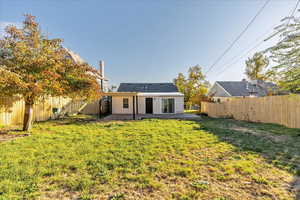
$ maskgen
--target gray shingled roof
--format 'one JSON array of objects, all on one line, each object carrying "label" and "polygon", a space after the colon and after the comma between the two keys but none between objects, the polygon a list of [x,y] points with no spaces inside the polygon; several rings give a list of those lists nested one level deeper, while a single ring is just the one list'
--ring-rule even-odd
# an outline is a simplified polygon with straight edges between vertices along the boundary
[{"label": "gray shingled roof", "polygon": [[147,93],[147,92],[151,93],[155,93],[172,92],[178,92],[178,90],[176,86],[172,83],[121,83],[118,89],[118,92],[140,92]]},{"label": "gray shingled roof", "polygon": [[259,96],[265,96],[268,94],[268,90],[274,90],[277,86],[274,84],[269,82],[265,82],[258,84],[253,84],[247,81],[217,81],[217,83],[223,87],[231,96],[250,96],[251,93],[256,95]]}]

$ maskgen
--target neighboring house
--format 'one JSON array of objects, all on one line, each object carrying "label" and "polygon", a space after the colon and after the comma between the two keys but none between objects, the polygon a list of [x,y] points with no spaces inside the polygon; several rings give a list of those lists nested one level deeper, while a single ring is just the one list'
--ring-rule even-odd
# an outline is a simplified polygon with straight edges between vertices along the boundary
[{"label": "neighboring house", "polygon": [[216,101],[220,102],[225,101],[232,97],[259,97],[266,96],[271,93],[274,94],[274,93],[278,93],[278,88],[276,84],[270,82],[258,81],[249,81],[243,80],[241,81],[216,81],[214,85],[209,89],[208,96],[210,96]]},{"label": "neighboring house", "polygon": [[184,113],[184,95],[178,91],[177,87],[172,83],[121,83],[117,91],[110,93],[112,97],[112,114],[167,114]]},{"label": "neighboring house", "polygon": [[[105,92],[107,92],[109,87],[108,83],[108,79],[105,77],[104,70],[104,61],[100,61],[99,64],[99,72],[100,76],[98,75],[97,74],[97,79],[101,87],[101,90]],[[70,58],[72,59],[74,63],[81,64],[85,63],[85,60],[84,60],[77,54],[69,49],[65,48],[65,49],[68,53]]]},{"label": "neighboring house", "polygon": [[[101,97],[101,101],[97,100],[93,102],[89,103],[82,107],[82,108],[79,113],[87,114],[91,114],[96,115],[108,113],[110,112],[110,98],[106,96]],[[99,67],[98,72],[100,73],[96,73],[95,76],[96,77],[99,84],[102,92],[107,92],[109,89],[108,79],[105,77],[104,70],[104,61],[100,61],[99,63]],[[65,48],[68,54],[68,58],[72,59],[74,63],[81,64],[85,63],[87,62],[80,57],[80,56],[69,49]]]},{"label": "neighboring house", "polygon": [[79,55],[67,48],[64,48],[67,52],[69,55],[66,57],[71,59],[75,62],[73,63],[82,64],[86,62],[86,61],[82,59]]}]

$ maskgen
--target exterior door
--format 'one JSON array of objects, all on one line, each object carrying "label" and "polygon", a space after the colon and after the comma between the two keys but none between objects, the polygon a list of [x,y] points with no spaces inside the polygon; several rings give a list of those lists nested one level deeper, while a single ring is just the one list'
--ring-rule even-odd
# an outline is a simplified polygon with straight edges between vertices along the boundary
[{"label": "exterior door", "polygon": [[145,100],[146,114],[153,114],[153,98],[146,98]]},{"label": "exterior door", "polygon": [[175,109],[175,102],[174,98],[169,98],[167,99],[162,99],[162,113],[174,113]]}]

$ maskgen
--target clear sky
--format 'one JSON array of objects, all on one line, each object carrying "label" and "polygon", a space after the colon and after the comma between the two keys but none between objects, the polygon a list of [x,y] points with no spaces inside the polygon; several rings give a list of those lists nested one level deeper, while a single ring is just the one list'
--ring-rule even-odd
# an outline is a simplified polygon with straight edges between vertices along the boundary
[{"label": "clear sky", "polygon": [[[50,38],[58,37],[64,39],[64,45],[78,54],[91,65],[98,67],[98,61],[103,59],[106,63],[105,72],[111,84],[117,85],[121,82],[170,82],[180,72],[186,72],[190,66],[198,64],[206,71],[209,67],[222,53],[245,27],[265,2],[265,0],[47,0],[0,0],[0,29],[7,23],[20,23],[23,19],[23,14],[28,13],[36,16],[44,32],[47,32]],[[227,62],[233,58],[241,56],[271,33],[273,25],[278,25],[283,17],[287,16],[296,4],[296,0],[272,0],[250,28],[231,50],[212,71],[206,75],[211,82],[218,80],[242,80],[246,56],[232,64]],[[276,41],[271,41],[261,45],[253,51],[249,52],[249,57],[256,51],[263,49]],[[229,66],[227,70],[222,73],[223,69]]]}]

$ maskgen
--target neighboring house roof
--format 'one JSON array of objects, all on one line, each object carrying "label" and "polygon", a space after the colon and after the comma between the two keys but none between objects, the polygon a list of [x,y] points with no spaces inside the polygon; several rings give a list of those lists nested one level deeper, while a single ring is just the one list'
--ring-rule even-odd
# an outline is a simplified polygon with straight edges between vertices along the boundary
[{"label": "neighboring house roof", "polygon": [[248,96],[252,95],[259,96],[267,96],[269,91],[275,91],[277,88],[276,84],[274,84],[270,82],[256,81],[257,82],[239,81],[217,81],[216,83],[220,85],[224,90],[232,96]]},{"label": "neighboring house roof", "polygon": [[[67,48],[64,48],[67,52],[70,59],[72,59],[73,62],[77,64],[83,64],[87,62],[78,55],[78,54]],[[107,77],[104,77],[98,74],[96,74],[97,78],[97,79],[107,81],[109,80],[105,78]]]},{"label": "neighboring house roof", "polygon": [[178,92],[178,90],[176,86],[172,83],[121,83],[118,89],[118,92],[133,92],[152,93],[163,93]]},{"label": "neighboring house roof", "polygon": [[82,64],[86,62],[77,54],[69,49],[65,48],[65,49],[68,53],[70,57],[75,63],[80,64]]}]

